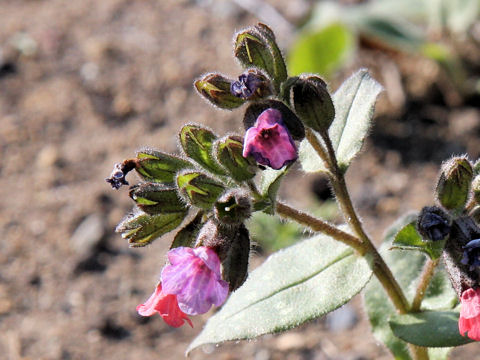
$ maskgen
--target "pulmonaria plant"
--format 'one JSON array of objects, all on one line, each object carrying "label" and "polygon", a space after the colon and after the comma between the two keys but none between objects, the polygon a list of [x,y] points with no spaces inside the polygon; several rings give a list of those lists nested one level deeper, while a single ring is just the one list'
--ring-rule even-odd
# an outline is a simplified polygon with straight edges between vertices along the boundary
[{"label": "pulmonaria plant", "polygon": [[[449,349],[480,338],[480,227],[480,163],[472,164],[466,156],[455,157],[443,163],[434,196],[437,204],[405,216],[392,226],[379,250],[374,245],[352,203],[345,180],[345,173],[360,150],[370,127],[376,99],[382,88],[364,69],[358,70],[332,94],[323,79],[313,74],[290,76],[272,30],[262,23],[236,33],[234,40],[234,55],[243,68],[240,75],[231,77],[216,73],[205,74],[193,83],[200,96],[218,108],[230,111],[243,107],[244,134],[217,135],[214,131],[198,124],[184,124],[179,133],[179,155],[151,149],[140,149],[135,157],[117,164],[107,180],[116,190],[127,184],[126,175],[134,169],[142,181],[130,187],[129,195],[135,203],[135,209],[116,228],[132,247],[142,247],[170,232],[176,231],[158,284],[149,299],[137,307],[138,314],[145,316],[159,314],[169,326],[177,327],[192,323],[189,316],[206,313],[214,306],[222,308],[209,320],[188,351],[204,344],[249,338],[289,329],[333,311],[362,291],[373,334],[388,347],[394,357],[400,359],[446,359]],[[328,178],[345,221],[343,226],[335,226],[279,201],[277,195],[281,182],[295,162],[307,173],[324,173]],[[248,274],[250,239],[246,222],[253,212],[263,212],[295,221],[314,232],[315,236],[274,254],[260,267]]]}]

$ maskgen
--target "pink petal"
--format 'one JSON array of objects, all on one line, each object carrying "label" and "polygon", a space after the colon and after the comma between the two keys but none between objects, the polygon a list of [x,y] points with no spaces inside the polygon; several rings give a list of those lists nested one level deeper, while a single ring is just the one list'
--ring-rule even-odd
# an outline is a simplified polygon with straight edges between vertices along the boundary
[{"label": "pink petal", "polygon": [[161,288],[161,283],[159,283],[156,288],[154,292],[147,300],[144,304],[142,304],[138,305],[136,309],[138,313],[142,316],[150,316],[154,315],[157,311],[156,312],[155,305],[156,307],[158,301],[160,301],[163,295],[162,293],[161,295],[162,286]]},{"label": "pink petal", "polygon": [[147,301],[143,304],[138,305],[136,309],[139,314],[143,316],[151,316],[158,312],[160,315],[167,324],[173,327],[179,327],[183,325],[186,320],[192,328],[194,326],[188,316],[180,310],[177,299],[175,295],[166,294],[162,292],[162,286],[159,282],[154,292]]},{"label": "pink petal", "polygon": [[212,305],[221,305],[225,300],[228,295],[228,283],[221,279],[221,274],[220,261],[217,255],[212,249],[205,247],[198,247],[189,251],[179,250],[175,249],[175,264],[171,264],[164,267],[161,274],[162,283],[164,292],[169,294],[176,295],[180,309],[187,314],[192,315],[204,313],[210,309]]}]

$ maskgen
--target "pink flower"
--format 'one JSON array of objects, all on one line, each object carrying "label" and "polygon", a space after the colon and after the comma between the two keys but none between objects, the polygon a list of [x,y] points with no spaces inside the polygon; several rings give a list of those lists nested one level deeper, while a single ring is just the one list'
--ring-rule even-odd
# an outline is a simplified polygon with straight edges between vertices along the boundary
[{"label": "pink flower", "polygon": [[167,294],[162,291],[162,284],[159,282],[154,292],[144,304],[138,305],[136,309],[139,314],[143,316],[151,316],[157,313],[160,315],[167,324],[173,327],[179,327],[183,325],[186,320],[192,328],[193,324],[186,314],[181,311],[178,305],[177,299],[175,295]]},{"label": "pink flower", "polygon": [[228,294],[229,288],[228,283],[221,278],[220,261],[216,253],[211,249],[207,247],[199,247],[195,248],[183,247],[179,247],[169,251],[168,256],[170,265],[165,266],[161,274],[163,289],[164,293],[175,295],[178,301],[179,308],[185,313],[189,315],[193,315],[205,313],[210,309],[212,305],[219,306],[224,302]]},{"label": "pink flower", "polygon": [[266,165],[274,169],[281,169],[285,164],[297,160],[297,150],[295,144],[283,122],[281,111],[270,108],[261,113],[257,119],[254,126],[248,129],[245,136],[243,155],[245,157],[252,155],[259,164]]},{"label": "pink flower", "polygon": [[480,341],[480,288],[474,289],[471,288],[464,291],[461,296],[461,306],[459,322],[459,330],[461,335],[464,336],[468,332],[467,336],[473,340]]}]

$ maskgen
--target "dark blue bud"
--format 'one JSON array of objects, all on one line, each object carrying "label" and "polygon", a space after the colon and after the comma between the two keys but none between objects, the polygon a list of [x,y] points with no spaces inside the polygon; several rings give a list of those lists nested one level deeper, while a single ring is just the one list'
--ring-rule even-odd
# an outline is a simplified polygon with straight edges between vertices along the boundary
[{"label": "dark blue bud", "polygon": [[425,240],[438,241],[445,239],[450,233],[451,229],[451,222],[447,214],[441,209],[437,207],[424,207],[418,219],[417,226],[419,232]]},{"label": "dark blue bud", "polygon": [[477,267],[480,266],[480,239],[475,239],[470,241],[462,248],[464,249],[463,256],[461,263],[465,265],[469,265],[469,270],[472,271]]}]

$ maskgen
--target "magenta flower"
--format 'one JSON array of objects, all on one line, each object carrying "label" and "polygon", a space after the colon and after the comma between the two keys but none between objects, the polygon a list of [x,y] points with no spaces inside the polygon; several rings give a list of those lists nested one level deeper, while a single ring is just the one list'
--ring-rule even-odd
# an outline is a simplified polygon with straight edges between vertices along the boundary
[{"label": "magenta flower", "polygon": [[459,322],[458,324],[460,333],[463,337],[467,332],[467,336],[471,339],[476,341],[480,341],[480,288],[475,289],[469,288],[462,293],[461,298],[461,306]]},{"label": "magenta flower", "polygon": [[160,315],[167,324],[173,327],[179,327],[183,325],[186,320],[192,328],[193,326],[191,321],[185,313],[181,311],[178,305],[177,299],[175,295],[167,294],[163,293],[161,283],[159,283],[154,292],[144,304],[138,305],[136,309],[139,314],[143,316],[151,316],[157,313]]},{"label": "magenta flower", "polygon": [[259,164],[266,165],[274,169],[280,169],[286,164],[296,160],[297,158],[297,150],[294,142],[283,122],[281,111],[270,108],[261,113],[258,117],[253,127],[249,128],[245,135],[243,155],[245,157],[252,155]]},{"label": "magenta flower", "polygon": [[211,249],[207,247],[199,247],[195,248],[183,247],[179,247],[169,251],[168,256],[170,265],[165,266],[162,271],[161,276],[163,287],[163,291],[168,294],[176,295],[179,307],[183,312],[189,315],[193,315],[205,313],[210,309],[212,305],[219,306],[224,302],[228,294],[229,288],[228,283],[221,278],[220,261],[216,253]]}]

